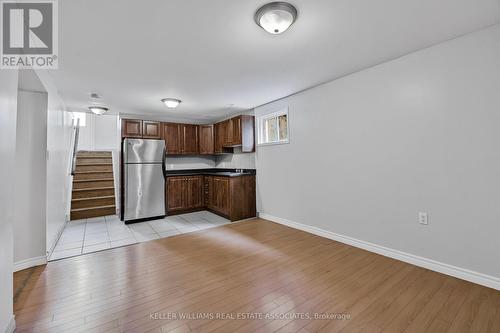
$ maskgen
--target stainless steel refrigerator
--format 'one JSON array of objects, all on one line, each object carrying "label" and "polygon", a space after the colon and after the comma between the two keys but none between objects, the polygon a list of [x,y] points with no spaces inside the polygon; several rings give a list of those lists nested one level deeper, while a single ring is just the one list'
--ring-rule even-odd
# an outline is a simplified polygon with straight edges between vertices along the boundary
[{"label": "stainless steel refrigerator", "polygon": [[123,218],[126,223],[141,220],[159,218],[166,216],[165,203],[165,185],[164,174],[165,142],[162,140],[130,139],[126,138],[123,143],[124,199],[124,211]]}]

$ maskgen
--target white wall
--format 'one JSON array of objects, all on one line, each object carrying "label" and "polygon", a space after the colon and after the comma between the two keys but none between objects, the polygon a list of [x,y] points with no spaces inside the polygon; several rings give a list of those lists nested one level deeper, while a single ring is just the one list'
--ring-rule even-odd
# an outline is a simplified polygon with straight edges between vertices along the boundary
[{"label": "white wall", "polygon": [[[47,179],[46,175],[47,163],[46,155],[47,147],[47,92],[29,91],[20,90],[18,93],[17,114],[16,176],[15,195],[14,251],[15,271],[37,264],[45,264],[46,246],[46,189]],[[21,87],[22,76],[19,83]],[[33,71],[32,75],[37,76]]]},{"label": "white wall", "polygon": [[59,95],[56,87],[47,71],[40,70],[36,72],[39,78],[48,94],[47,135],[47,170],[46,174],[47,180],[47,208],[46,217],[47,225],[46,230],[47,252],[52,250],[68,218],[71,196],[71,191],[72,181],[70,173],[70,158],[73,128],[72,127],[72,121],[73,117],[71,113],[66,111],[66,107]]},{"label": "white wall", "polygon": [[0,185],[0,285],[0,332],[4,332],[13,331],[14,320],[13,319],[13,281],[12,277],[13,265],[13,229],[14,207],[14,196],[11,194],[14,192],[15,172],[15,164],[17,104],[18,70],[2,70],[0,77]]},{"label": "white wall", "polygon": [[[256,109],[257,116],[289,105],[290,144],[258,147],[256,159],[258,186],[258,208],[261,213],[316,227],[339,234],[488,275],[499,284],[500,272],[499,249],[500,219],[500,26],[489,28],[351,75]],[[429,212],[429,226],[417,224],[417,213]]]},{"label": "white wall", "polygon": [[120,130],[118,124],[119,119],[117,115],[95,115],[87,112],[86,126],[80,128],[80,135],[78,147],[79,150],[87,150],[92,151],[96,150],[111,151],[116,151],[120,150]]}]

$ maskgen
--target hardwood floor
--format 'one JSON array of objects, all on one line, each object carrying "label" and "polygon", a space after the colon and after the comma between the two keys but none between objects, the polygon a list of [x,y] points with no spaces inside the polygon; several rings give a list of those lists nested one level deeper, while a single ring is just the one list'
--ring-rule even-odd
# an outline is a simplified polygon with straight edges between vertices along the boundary
[{"label": "hardwood floor", "polygon": [[[308,332],[500,332],[500,292],[391,259],[333,241],[260,219],[248,221],[53,262],[45,266],[15,273],[15,313],[18,332]],[[315,314],[330,315],[334,319],[314,318]]]}]

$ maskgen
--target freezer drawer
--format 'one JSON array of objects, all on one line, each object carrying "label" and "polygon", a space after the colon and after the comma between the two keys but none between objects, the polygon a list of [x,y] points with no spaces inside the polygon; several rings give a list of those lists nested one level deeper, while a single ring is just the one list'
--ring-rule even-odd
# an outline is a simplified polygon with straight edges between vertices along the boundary
[{"label": "freezer drawer", "polygon": [[125,178],[124,191],[125,195],[124,200],[124,221],[148,218],[152,217],[165,216],[165,204],[164,195],[165,185],[162,164],[125,164]]},{"label": "freezer drawer", "polygon": [[164,157],[165,151],[165,141],[163,140],[130,139],[128,138],[124,140],[124,163],[128,164],[131,163],[161,163]]}]

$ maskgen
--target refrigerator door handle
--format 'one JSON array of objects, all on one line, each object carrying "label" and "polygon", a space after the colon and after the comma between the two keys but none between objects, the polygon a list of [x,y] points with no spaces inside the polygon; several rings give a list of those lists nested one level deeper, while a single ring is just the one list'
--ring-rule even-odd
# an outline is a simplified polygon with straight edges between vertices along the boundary
[{"label": "refrigerator door handle", "polygon": [[164,148],[163,148],[162,165],[162,166],[164,177],[166,177],[166,161],[165,163],[167,151],[166,150],[166,144]]}]

